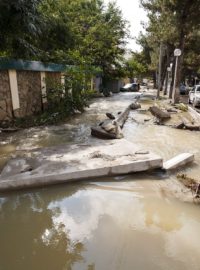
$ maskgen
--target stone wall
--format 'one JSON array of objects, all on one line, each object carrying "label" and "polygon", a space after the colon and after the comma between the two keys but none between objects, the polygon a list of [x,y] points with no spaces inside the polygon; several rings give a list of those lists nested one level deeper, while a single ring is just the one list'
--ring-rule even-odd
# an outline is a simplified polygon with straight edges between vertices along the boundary
[{"label": "stone wall", "polygon": [[[4,126],[4,122],[6,124],[14,118],[30,116],[39,113],[45,109],[47,104],[44,98],[49,87],[49,89],[61,84],[61,72],[46,72],[27,70],[16,70],[0,70],[0,126]],[[42,82],[44,77],[44,83]],[[43,90],[45,93],[44,95]]]},{"label": "stone wall", "polygon": [[8,71],[0,71],[0,121],[9,121],[11,118],[12,120],[12,102],[10,88]]},{"label": "stone wall", "polygon": [[34,71],[17,71],[17,79],[19,95],[20,105],[20,109],[16,110],[14,113],[16,117],[23,117],[27,116],[32,115],[41,111],[42,111],[42,104],[41,83],[41,76],[40,72]]}]

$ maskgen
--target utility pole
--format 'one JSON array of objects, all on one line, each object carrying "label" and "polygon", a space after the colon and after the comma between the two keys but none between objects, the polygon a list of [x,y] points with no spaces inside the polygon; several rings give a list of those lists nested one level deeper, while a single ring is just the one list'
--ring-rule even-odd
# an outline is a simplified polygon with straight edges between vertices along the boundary
[{"label": "utility pole", "polygon": [[174,78],[173,93],[173,104],[177,103],[177,101],[179,94],[179,86],[176,85],[177,81],[177,75],[178,63],[178,59],[181,55],[182,53],[180,49],[175,49],[174,52],[174,56],[176,57],[175,72]]}]

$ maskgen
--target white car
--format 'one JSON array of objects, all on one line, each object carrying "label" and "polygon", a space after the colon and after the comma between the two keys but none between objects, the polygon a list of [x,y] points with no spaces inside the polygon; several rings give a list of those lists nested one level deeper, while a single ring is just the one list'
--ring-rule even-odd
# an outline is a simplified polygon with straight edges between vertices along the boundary
[{"label": "white car", "polygon": [[191,105],[192,103],[194,107],[195,107],[200,105],[200,85],[196,85],[189,93],[189,100],[188,100]]}]

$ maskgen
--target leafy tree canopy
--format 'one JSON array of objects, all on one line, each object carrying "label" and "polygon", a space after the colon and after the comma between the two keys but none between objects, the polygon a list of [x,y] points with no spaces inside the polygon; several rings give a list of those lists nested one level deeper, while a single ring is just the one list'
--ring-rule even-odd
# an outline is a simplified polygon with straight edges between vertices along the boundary
[{"label": "leafy tree canopy", "polygon": [[104,72],[105,76],[111,76],[120,65],[125,51],[125,45],[128,34],[128,24],[124,19],[120,10],[115,3],[109,3],[107,7],[102,0],[6,0],[0,0],[0,56],[5,56],[13,58],[21,58],[35,60],[62,62],[69,64],[73,64],[84,63],[101,67]]}]

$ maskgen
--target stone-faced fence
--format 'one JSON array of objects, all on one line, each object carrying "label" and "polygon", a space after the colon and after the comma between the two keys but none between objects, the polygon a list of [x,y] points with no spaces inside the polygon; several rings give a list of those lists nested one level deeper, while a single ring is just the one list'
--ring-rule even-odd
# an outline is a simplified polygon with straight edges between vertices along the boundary
[{"label": "stone-faced fence", "polygon": [[45,108],[46,98],[46,78],[51,79],[55,79],[59,81],[59,83],[64,84],[62,73],[65,69],[65,66],[56,64],[45,64],[41,62],[33,61],[11,60],[0,59],[0,122],[9,121],[16,117],[23,117],[31,115],[40,112]]},{"label": "stone-faced fence", "polygon": [[[4,58],[0,58],[0,125],[5,122],[10,121],[15,118],[19,118],[36,114],[44,110],[47,106],[47,93],[50,86],[48,82],[56,82],[57,84],[65,86],[65,76],[68,72],[68,71],[73,69],[82,72],[78,67],[64,65],[51,63],[44,63],[36,61],[10,60]],[[92,70],[84,70],[91,75],[91,90],[99,91],[101,83],[101,73],[95,68],[90,67]]]}]

